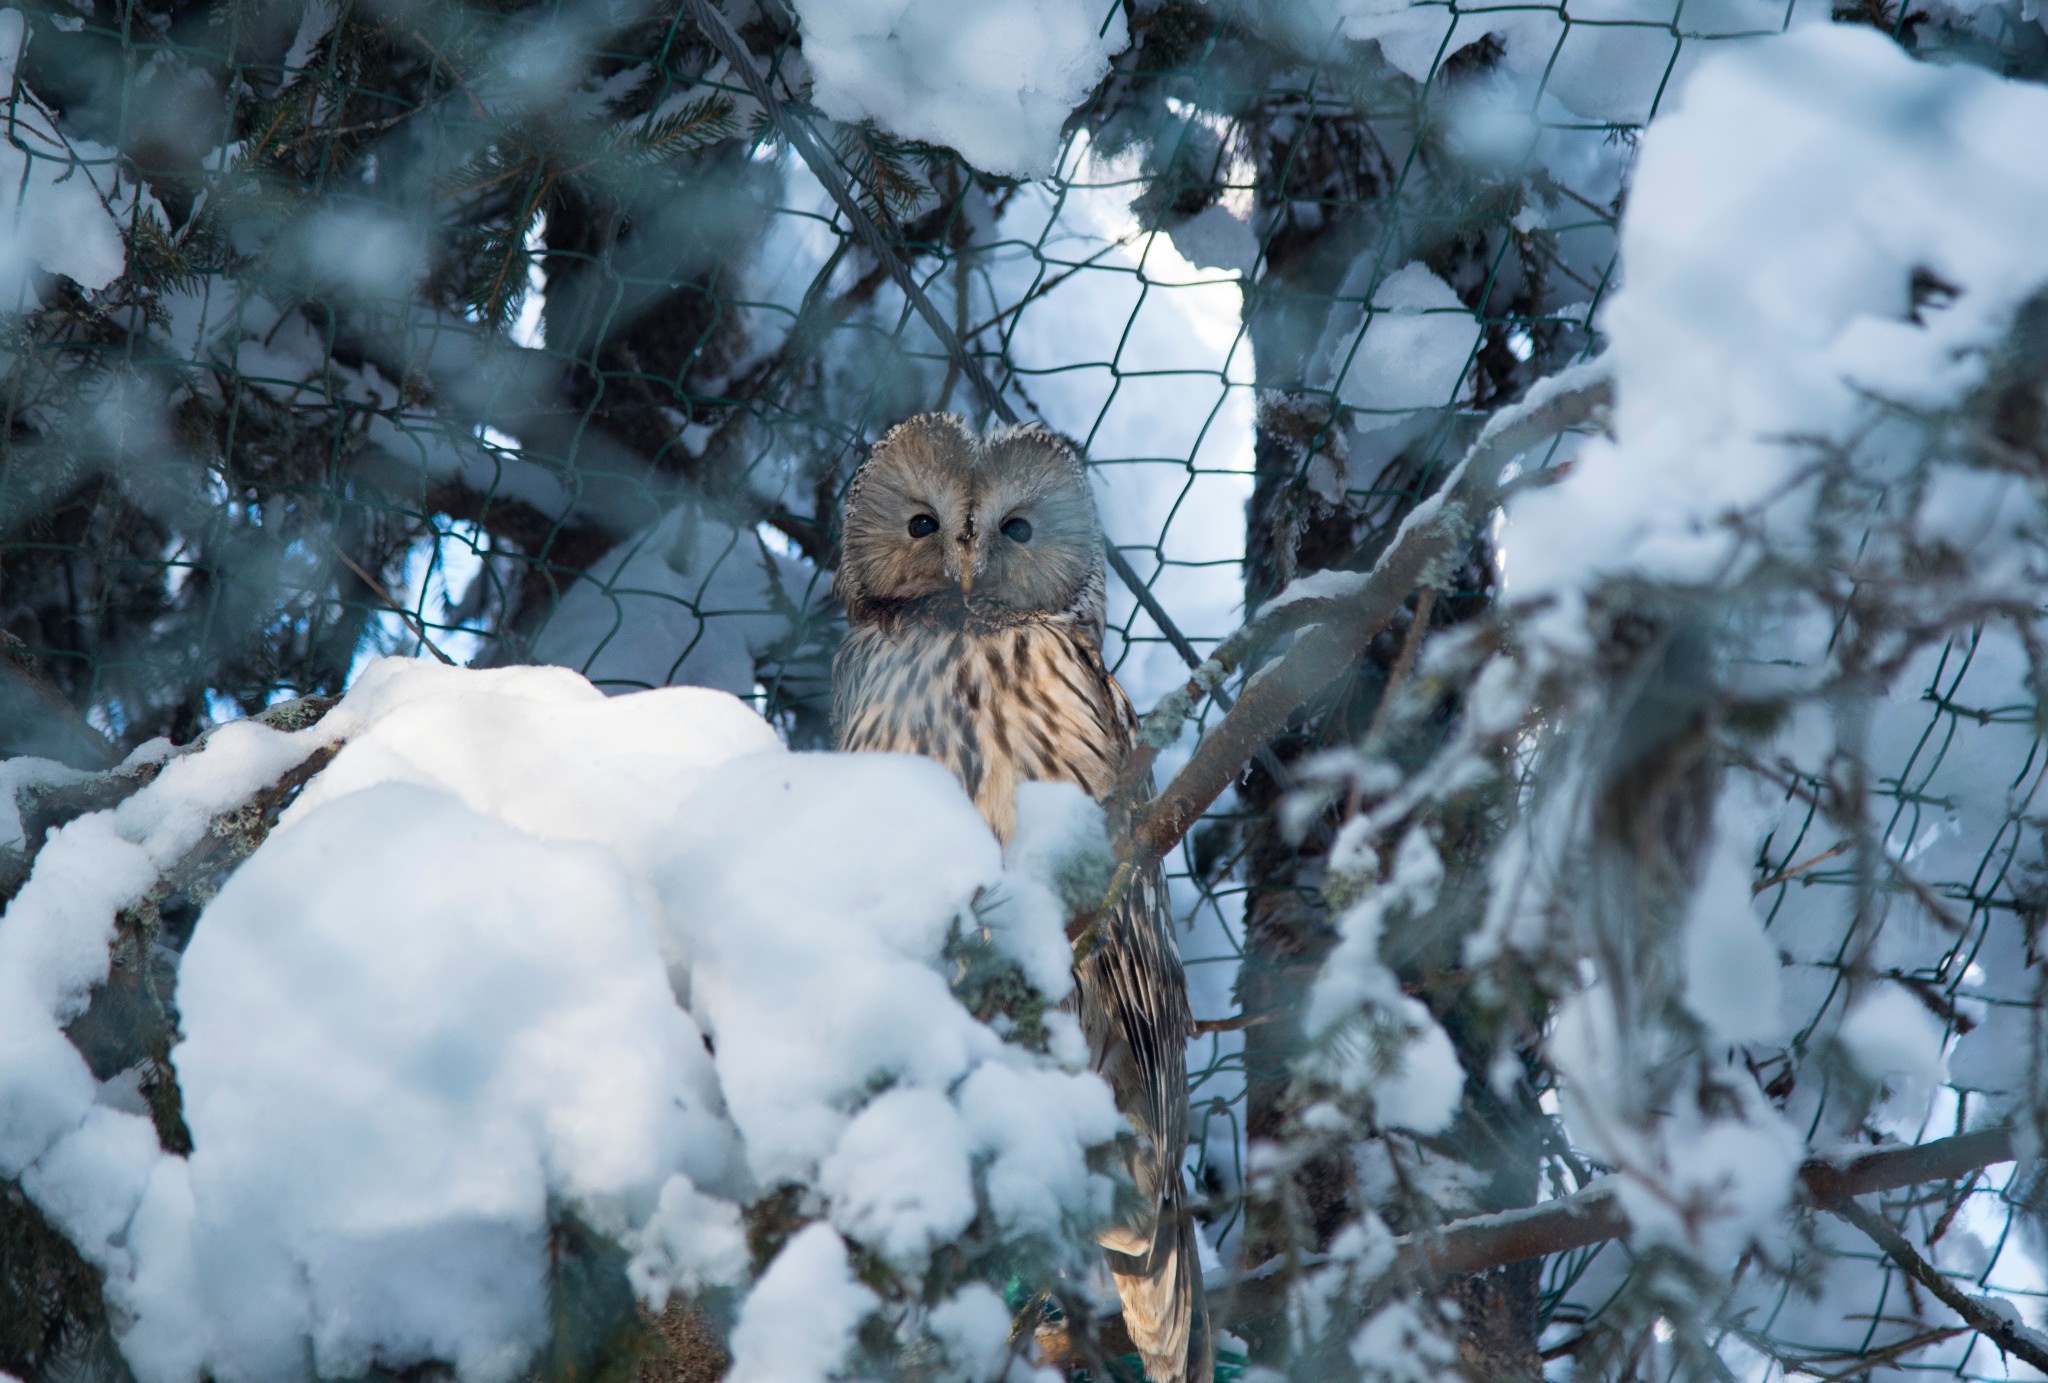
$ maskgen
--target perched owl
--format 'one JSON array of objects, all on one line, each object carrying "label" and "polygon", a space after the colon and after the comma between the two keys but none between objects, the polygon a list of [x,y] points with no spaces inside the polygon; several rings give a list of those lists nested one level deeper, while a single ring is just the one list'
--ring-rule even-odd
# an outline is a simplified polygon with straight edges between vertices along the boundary
[{"label": "perched owl", "polygon": [[[886,435],[853,479],[846,498],[837,586],[851,625],[834,667],[834,722],[842,750],[915,752],[937,759],[957,776],[1003,842],[1015,832],[1015,786],[1028,779],[1073,782],[1099,800],[1109,791],[1132,740],[1135,716],[1103,660],[1104,567],[1099,523],[1079,458],[1060,437],[1034,424],[976,435],[955,415],[926,414],[903,423]],[[1153,1383],[1207,1383],[1211,1346],[1195,1241],[1179,1170],[1188,1124],[1184,1055],[1192,1021],[1163,882],[1156,870],[1128,895],[1102,946],[1076,969],[1079,1013],[1095,1064],[1136,1133],[1129,1162],[1142,1210],[1102,1234],[1127,1324]]]}]

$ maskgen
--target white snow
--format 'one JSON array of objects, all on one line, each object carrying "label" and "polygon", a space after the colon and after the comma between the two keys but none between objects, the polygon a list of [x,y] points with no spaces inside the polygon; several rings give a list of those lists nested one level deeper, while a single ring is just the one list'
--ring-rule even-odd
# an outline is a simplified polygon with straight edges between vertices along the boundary
[{"label": "white snow", "polygon": [[1771,1107],[1745,1071],[1708,1067],[1687,1073],[1648,1117],[1639,1108],[1645,1071],[1657,1069],[1659,1055],[1670,1050],[1662,1032],[1624,1020],[1612,987],[1597,982],[1561,1003],[1546,1044],[1559,1073],[1562,1114],[1573,1143],[1620,1173],[1612,1183],[1636,1243],[1680,1246],[1704,1262],[1726,1265],[1753,1243],[1779,1232],[1803,1151],[1803,1141],[1778,1110]]},{"label": "white snow", "polygon": [[1860,998],[1843,1019],[1836,1035],[1862,1072],[1874,1080],[1902,1079],[1909,1090],[1923,1100],[1947,1074],[1943,1053],[1943,1031],[1925,1006],[1899,985],[1882,981]]},{"label": "white snow", "polygon": [[[21,10],[0,8],[0,101],[5,103],[6,138],[0,141],[0,312],[29,311],[40,305],[30,281],[36,269],[66,276],[90,293],[106,287],[126,270],[126,249],[119,230],[138,209],[136,189],[119,178],[116,150],[64,136],[36,97],[17,84],[16,71],[28,43],[28,30]],[[154,199],[144,196],[141,209],[155,209]]]},{"label": "white snow", "polygon": [[259,1288],[276,1306],[259,1317],[223,1321],[218,1367],[264,1375],[256,1360],[290,1361],[310,1338],[320,1375],[355,1377],[379,1360],[446,1358],[473,1379],[509,1378],[544,1337],[540,1275],[551,1198],[616,1231],[650,1216],[667,1170],[680,1163],[708,1178],[721,1171],[718,1097],[699,1031],[671,998],[631,878],[612,855],[587,846],[547,843],[431,788],[388,782],[340,796],[301,815],[234,874],[207,910],[179,971],[184,1037],[174,1056],[196,1149],[190,1160],[195,1239],[209,1256],[208,1293],[220,1301]]},{"label": "white snow", "polygon": [[751,1264],[738,1205],[700,1192],[685,1174],[677,1172],[664,1183],[655,1213],[639,1230],[625,1238],[633,1253],[627,1273],[636,1291],[656,1311],[662,1310],[673,1292],[693,1293],[708,1284],[735,1286],[744,1279]]},{"label": "white snow", "polygon": [[1260,606],[1260,614],[1265,615],[1300,601],[1341,601],[1358,597],[1371,583],[1371,573],[1365,572],[1325,568],[1294,578],[1283,589]]},{"label": "white snow", "polygon": [[[1689,584],[1731,579],[1749,568],[1766,540],[1793,557],[1807,532],[1817,489],[1801,475],[1818,439],[1850,440],[1876,417],[1875,394],[1930,408],[1953,400],[1982,373],[1984,349],[1997,341],[2017,303],[2048,280],[2048,169],[2032,152],[2048,141],[2048,91],[1969,68],[1918,64],[1876,32],[1845,26],[1810,28],[1714,54],[1682,89],[1677,109],[1646,130],[1621,236],[1622,285],[1602,314],[1615,371],[1614,440],[1588,443],[1568,477],[1516,500],[1502,534],[1503,562],[1514,599],[1584,592],[1605,575],[1627,572]],[[1930,502],[1935,531],[1966,532],[1985,520],[1982,498],[1952,491]],[[1909,282],[1923,268],[1958,290],[1955,300],[1910,314]]]},{"label": "white snow", "polygon": [[1051,173],[1059,152],[1061,126],[1108,72],[1110,59],[1129,42],[1122,5],[1096,0],[795,0],[818,107],[838,121],[870,120],[896,136],[951,147],[978,169],[1011,176],[1038,177]]},{"label": "white snow", "polygon": [[312,750],[317,740],[296,740],[251,724],[237,724],[213,732],[206,753],[173,760],[150,786],[112,810],[81,817],[51,832],[28,879],[0,917],[0,1175],[16,1176],[81,1126],[94,1101],[95,1085],[81,1057],[64,1038],[59,1026],[83,1010],[91,987],[105,978],[116,913],[138,902],[158,875],[200,840],[213,816],[238,804]]},{"label": "white snow", "polygon": [[845,1242],[827,1226],[815,1223],[801,1230],[784,1245],[748,1297],[731,1337],[733,1364],[727,1376],[729,1383],[822,1383],[837,1372],[851,1349],[857,1324],[878,1304],[875,1294],[853,1278]]},{"label": "white snow", "polygon": [[973,1219],[975,1202],[968,1137],[953,1104],[940,1091],[911,1087],[885,1091],[853,1119],[819,1169],[819,1186],[832,1201],[834,1222],[846,1233],[872,1245],[895,1264],[913,1266],[923,1263],[933,1245],[959,1235]]},{"label": "white snow", "polygon": [[1752,902],[1754,866],[1753,832],[1741,831],[1730,821],[1719,830],[1703,876],[1694,887],[1683,936],[1684,1003],[1721,1041],[1730,1044],[1766,1041],[1783,1036],[1781,958],[1762,928]]},{"label": "white snow", "polygon": [[[908,1279],[983,1212],[1002,1231],[1075,1245],[1109,1208],[1110,1183],[1087,1164],[1120,1123],[1066,1016],[1049,1013],[1053,1057],[1007,1043],[959,1005],[942,972],[946,939],[985,899],[1034,897],[987,934],[1037,967],[1063,942],[1057,897],[1076,815],[1066,801],[1044,803],[1045,835],[1029,861],[1011,865],[952,777],[920,757],[790,755],[758,717],[726,694],[686,687],[609,698],[576,674],[544,667],[475,671],[384,659],[316,727],[293,735],[246,723],[223,726],[125,803],[57,830],[0,923],[0,1152],[37,1202],[104,1273],[122,1348],[140,1383],[329,1376],[445,1358],[472,1383],[513,1378],[546,1339],[550,1218],[568,1211],[627,1250],[631,1283],[651,1305],[710,1284],[742,1285],[751,1266],[740,1215],[755,1195],[787,1181],[810,1187],[820,1218],[787,1243],[741,1307],[735,1377],[824,1378],[878,1299],[849,1275],[847,1239],[883,1257]],[[177,1069],[194,1153],[165,1155],[147,1118],[107,1104],[58,1026],[105,972],[112,919],[223,812],[336,738],[346,743],[203,911],[179,969]],[[987,1302],[963,1295],[953,1346],[972,1354]]]},{"label": "white snow", "polygon": [[1001,1376],[1010,1351],[1008,1338],[1012,1314],[998,1293],[984,1284],[970,1283],[931,1310],[928,1323],[936,1339],[940,1342],[959,1377],[977,1383],[986,1383]]},{"label": "white snow", "polygon": [[[1354,408],[1389,412],[1452,404],[1480,335],[1480,322],[1446,282],[1418,261],[1388,274],[1374,290],[1362,338],[1356,334],[1362,311],[1332,314],[1328,367],[1341,373],[1336,382],[1339,399]],[[1360,261],[1369,270],[1371,259]]]},{"label": "white snow", "polygon": [[1020,783],[1016,795],[1017,825],[1007,852],[1014,877],[983,916],[993,935],[1000,934],[1004,950],[1018,961],[1029,981],[1050,999],[1063,999],[1072,991],[1072,950],[1065,940],[1065,923],[1081,909],[1096,904],[1106,892],[1114,864],[1103,810],[1076,785],[1056,782]]},{"label": "white snow", "polygon": [[[1443,864],[1426,832],[1418,825],[1403,837],[1388,878],[1375,884],[1337,919],[1340,939],[1312,985],[1303,1028],[1324,1047],[1310,1058],[1310,1066],[1343,1089],[1369,1096],[1375,1121],[1381,1126],[1436,1134],[1448,1127],[1462,1099],[1464,1076],[1450,1039],[1422,1002],[1406,995],[1380,955],[1381,937],[1390,914],[1426,915],[1443,879]],[[1340,836],[1332,849],[1332,871],[1364,869],[1371,855]]]},{"label": "white snow", "polygon": [[1458,1356],[1457,1344],[1427,1318],[1417,1301],[1397,1300],[1375,1310],[1356,1331],[1349,1346],[1349,1355],[1365,1378],[1393,1383],[1431,1383],[1454,1374]]},{"label": "white snow", "polygon": [[0,761],[0,848],[20,848],[26,844],[19,808],[19,794],[32,788],[64,786],[84,780],[92,774],[54,761],[23,756]]}]

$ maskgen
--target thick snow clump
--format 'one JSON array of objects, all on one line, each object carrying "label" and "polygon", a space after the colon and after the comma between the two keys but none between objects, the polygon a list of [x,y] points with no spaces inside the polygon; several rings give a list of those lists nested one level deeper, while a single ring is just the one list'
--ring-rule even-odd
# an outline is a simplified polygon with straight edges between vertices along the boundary
[{"label": "thick snow clump", "polygon": [[6,102],[7,139],[0,142],[0,312],[30,311],[42,305],[32,283],[37,270],[66,276],[88,292],[103,289],[127,270],[121,228],[131,216],[156,214],[156,201],[145,193],[138,208],[136,187],[121,181],[116,150],[88,141],[67,137],[35,98],[17,84],[17,70],[28,46],[29,32],[21,10],[0,9],[0,99]]},{"label": "thick snow clump", "polygon": [[[1605,576],[1629,575],[1687,585],[1739,577],[1765,549],[1793,557],[1810,537],[1822,491],[1811,470],[1819,444],[1855,441],[1882,417],[1880,399],[1932,412],[1954,403],[1976,381],[2019,304],[2048,281],[2048,161],[2048,90],[1967,68],[1922,64],[1867,28],[1812,27],[1715,55],[1682,90],[1676,110],[1647,129],[1620,236],[1621,287],[1602,314],[1616,386],[1612,440],[1586,445],[1568,477],[1516,501],[1502,537],[1502,562],[1511,599],[1560,596],[1569,607]],[[1937,478],[1935,527],[1996,537],[2000,504],[2020,497],[1995,477],[1976,472]]]},{"label": "thick snow clump", "polygon": [[[1008,1042],[961,1007],[939,967],[953,928],[977,927],[1033,965],[1061,935],[1047,884],[1014,871],[954,780],[922,758],[789,754],[762,719],[725,693],[678,687],[608,699],[581,677],[553,667],[473,671],[386,659],[310,730],[225,726],[119,807],[56,830],[0,924],[0,1164],[103,1272],[121,1346],[140,1383],[344,1377],[441,1358],[474,1383],[515,1378],[546,1339],[549,1224],[563,1210],[624,1247],[633,1284],[647,1301],[753,1276],[741,1215],[755,1196],[781,1185],[807,1186],[810,1223],[787,1242],[740,1309],[735,1377],[820,1378],[839,1364],[877,1297],[850,1274],[851,1242],[880,1254],[908,1281],[984,1207],[999,1227],[1063,1235],[1106,1211],[1110,1187],[1085,1162],[1118,1123],[1071,1020],[1050,1012],[1050,1055]],[[194,1152],[166,1155],[146,1114],[95,1082],[60,1030],[106,973],[114,916],[253,792],[337,741],[341,749],[203,911],[179,969],[177,1070]]]},{"label": "thick snow clump", "polygon": [[1111,58],[1129,42],[1122,5],[1105,0],[796,0],[807,59],[815,75],[815,100],[828,115],[843,121],[871,120],[890,134],[952,148],[978,169],[1011,176],[1040,178],[1054,171],[1063,123],[1107,75]]}]

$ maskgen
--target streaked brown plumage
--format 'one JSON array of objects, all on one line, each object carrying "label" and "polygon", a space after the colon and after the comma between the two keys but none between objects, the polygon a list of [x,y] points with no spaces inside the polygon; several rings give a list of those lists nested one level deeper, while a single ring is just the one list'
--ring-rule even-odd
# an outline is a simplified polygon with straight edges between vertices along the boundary
[{"label": "streaked brown plumage", "polygon": [[[838,586],[851,626],[834,668],[834,717],[841,749],[925,753],[955,773],[1001,840],[1016,828],[1014,789],[1023,780],[1067,781],[1103,798],[1131,744],[1135,721],[1129,702],[1102,660],[1104,574],[1099,525],[1080,460],[1062,439],[1035,424],[975,436],[957,416],[929,414],[904,422],[884,437],[848,488]],[[1101,1235],[1131,1334],[1153,1383],[1205,1383],[1212,1371],[1209,1329],[1180,1167],[1188,1127],[1184,1050],[1192,1022],[1162,879],[1156,871],[1129,894],[1101,947],[1076,969],[1079,1013],[1093,1059],[1135,1132],[1129,1161],[1140,1210]]]}]

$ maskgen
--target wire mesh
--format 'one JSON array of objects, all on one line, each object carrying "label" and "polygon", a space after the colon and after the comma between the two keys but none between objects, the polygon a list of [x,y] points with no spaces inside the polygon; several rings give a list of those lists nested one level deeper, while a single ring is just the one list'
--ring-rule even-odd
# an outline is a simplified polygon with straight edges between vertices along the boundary
[{"label": "wire mesh", "polygon": [[[677,9],[605,30],[575,13],[313,3],[284,16],[238,2],[180,11],[127,1],[31,11],[14,44],[7,123],[19,186],[70,186],[105,207],[127,244],[125,271],[99,291],[23,273],[6,339],[9,443],[0,456],[0,625],[8,641],[9,751],[104,762],[158,733],[179,737],[292,696],[339,690],[376,653],[438,656],[479,666],[557,661],[613,691],[697,681],[746,697],[803,746],[824,744],[835,616],[827,597],[837,497],[868,444],[904,415],[939,407],[986,415],[971,381],[864,247],[848,215]],[[1109,96],[1075,118],[1052,176],[1024,183],[980,176],[943,151],[824,121],[802,103],[793,28],[762,22],[746,32],[779,99],[829,133],[825,150],[965,349],[1015,409],[1073,435],[1093,466],[1109,537],[1197,652],[1225,637],[1259,596],[1342,514],[1354,564],[1422,497],[1493,406],[1592,346],[1594,314],[1613,279],[1620,184],[1583,189],[1548,174],[1549,216],[1532,225],[1514,177],[1447,177],[1430,160],[1476,66],[1464,35],[1519,15],[1555,27],[1546,73],[1598,35],[1663,46],[1670,58],[1630,119],[1579,117],[1533,87],[1526,137],[1599,149],[1615,171],[1691,49],[1748,30],[1704,31],[1686,18],[1581,18],[1569,6],[1441,6],[1437,57],[1423,82],[1400,80],[1334,25],[1313,52],[1254,75],[1231,50],[1226,13],[1189,7],[1175,45],[1139,51],[1120,80],[1172,92],[1176,134],[1134,151]],[[1972,647],[1956,645],[1930,667],[1919,748],[1884,780],[1893,836],[1921,836],[1957,745],[2011,770],[2014,808],[1976,857],[1926,881],[1961,924],[1939,969],[1907,977],[1958,1038],[1982,1008],[2027,1012],[2032,996],[1980,983],[1994,920],[2037,906],[2012,866],[2043,757],[2027,708],[1972,697]],[[1226,798],[1172,861],[1197,1018],[1229,1015],[1244,949],[1241,808]],[[1469,351],[1430,401],[1378,398],[1356,386],[1387,281],[1427,255],[1459,295],[1419,313],[1470,318]],[[1887,1207],[1984,1245],[1944,1266],[1976,1290],[2032,1300],[2043,1284],[2011,1224],[2016,1188],[2000,1173]],[[1221,1031],[1190,1053],[1196,1175],[1227,1239],[1245,1180],[1243,1041]],[[1129,591],[1113,591],[1110,661],[1141,707],[1186,678],[1181,654]],[[1549,1265],[1545,1341],[1564,1346],[1617,1287],[1630,1250],[1608,1245]],[[1816,813],[1757,863],[1778,894],[1855,886]],[[1994,1352],[1944,1336],[1889,1366],[2000,1377]],[[1852,1365],[1782,1334],[1774,1313],[1743,1327],[1812,1374]],[[1287,354],[1261,320],[1321,322],[1326,371]],[[1867,1303],[1866,1350],[1908,1338],[1892,1296],[1909,1290],[1888,1270],[1885,1299]],[[1301,272],[1311,225],[1349,225],[1335,273]],[[1483,574],[1446,601],[1485,605]],[[576,79],[549,77],[566,46]]]}]

